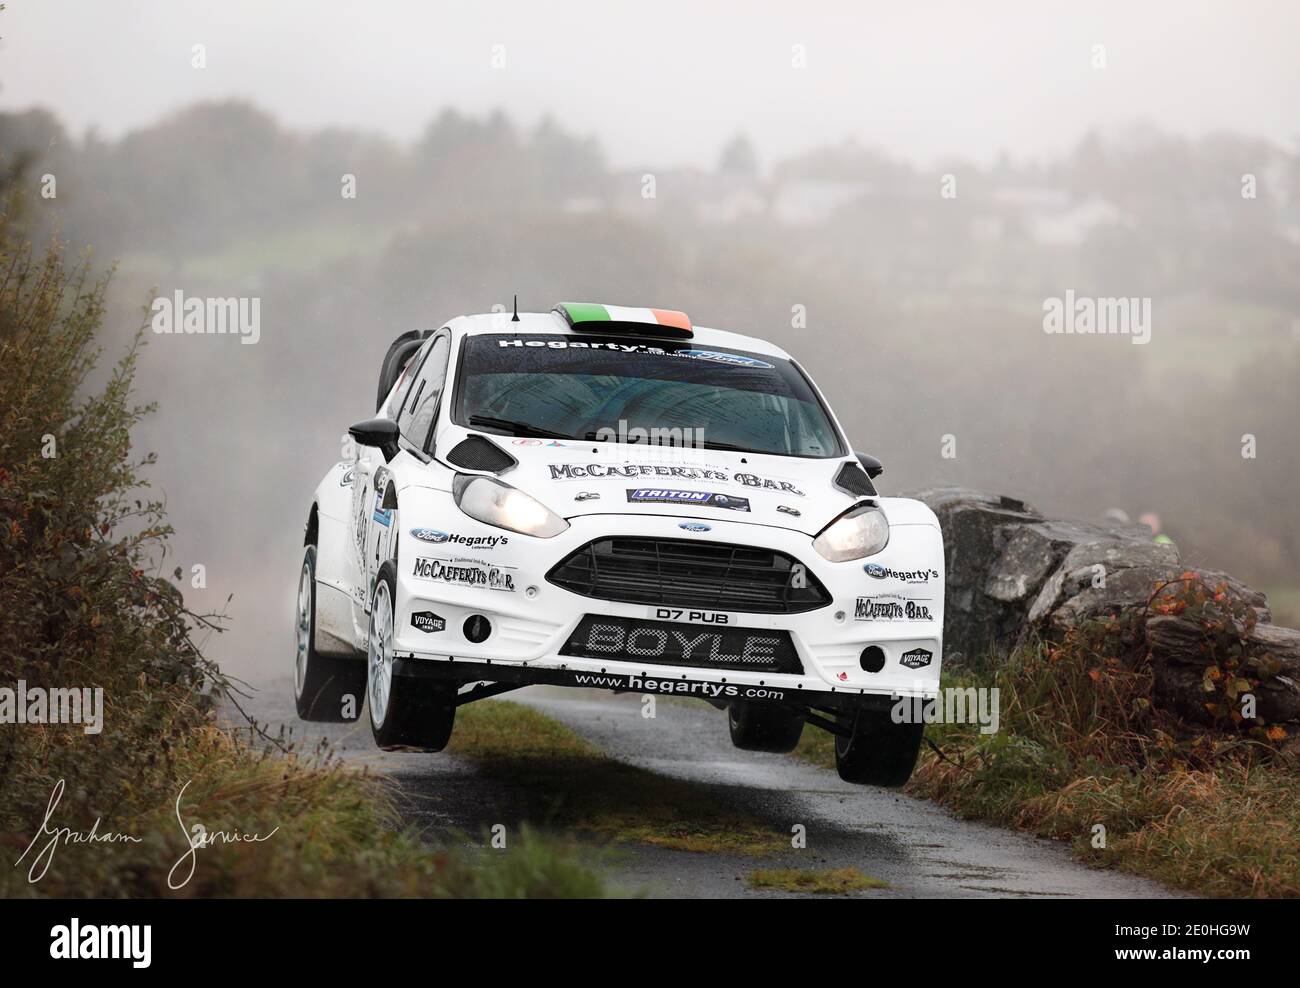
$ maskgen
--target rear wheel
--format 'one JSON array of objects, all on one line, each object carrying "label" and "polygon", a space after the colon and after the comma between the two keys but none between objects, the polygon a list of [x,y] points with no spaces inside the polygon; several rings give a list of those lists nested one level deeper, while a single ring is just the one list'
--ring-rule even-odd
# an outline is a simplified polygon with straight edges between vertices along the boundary
[{"label": "rear wheel", "polygon": [[395,566],[390,560],[380,568],[377,576],[371,612],[367,663],[367,700],[373,737],[379,746],[386,750],[440,751],[446,746],[453,728],[457,687],[454,683],[393,675],[393,649],[395,582]]},{"label": "rear wheel", "polygon": [[728,720],[731,739],[735,747],[745,750],[786,753],[794,750],[800,738],[805,723],[799,714],[774,704],[764,704],[733,700],[728,707]]},{"label": "rear wheel", "polygon": [[851,731],[851,737],[835,736],[836,769],[841,778],[848,782],[886,787],[901,786],[908,780],[916,764],[925,724],[894,723],[889,712],[861,710],[856,717],[841,717],[840,724]]},{"label": "rear wheel", "polygon": [[320,655],[315,648],[316,586],[315,576],[316,546],[308,545],[305,550],[297,596],[295,630],[294,688],[296,708],[300,719],[313,722],[351,722],[359,718],[364,693],[366,674],[365,663],[357,659]]}]

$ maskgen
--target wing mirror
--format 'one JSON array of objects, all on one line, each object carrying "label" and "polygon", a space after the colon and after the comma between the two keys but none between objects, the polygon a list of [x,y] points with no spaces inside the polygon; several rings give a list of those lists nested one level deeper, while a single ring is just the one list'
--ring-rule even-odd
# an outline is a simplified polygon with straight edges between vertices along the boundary
[{"label": "wing mirror", "polygon": [[354,424],[349,429],[349,435],[361,446],[378,448],[384,456],[386,461],[391,461],[398,451],[398,441],[399,431],[397,423],[391,419],[381,417]]},{"label": "wing mirror", "polygon": [[869,478],[874,479],[883,473],[884,468],[882,462],[875,457],[868,454],[855,451],[855,455]]}]

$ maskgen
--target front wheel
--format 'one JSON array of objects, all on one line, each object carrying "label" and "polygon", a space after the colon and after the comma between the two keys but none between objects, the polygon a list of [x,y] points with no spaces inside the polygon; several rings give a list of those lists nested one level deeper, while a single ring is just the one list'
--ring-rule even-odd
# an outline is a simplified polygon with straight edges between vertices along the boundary
[{"label": "front wheel", "polygon": [[925,724],[894,723],[889,712],[861,710],[855,717],[843,717],[839,723],[852,733],[849,737],[835,735],[836,768],[841,778],[852,783],[891,787],[901,786],[909,779],[917,759]]},{"label": "front wheel", "polygon": [[378,746],[386,750],[440,751],[447,745],[453,728],[457,687],[452,683],[393,675],[393,640],[395,605],[395,567],[389,560],[378,571],[372,605],[368,641],[367,674],[367,696],[372,734]]},{"label": "front wheel", "polygon": [[804,725],[803,717],[798,713],[774,704],[765,704],[736,700],[732,700],[728,706],[728,721],[731,740],[736,748],[744,750],[784,753],[792,752],[798,744]]},{"label": "front wheel", "polygon": [[308,545],[305,550],[298,589],[295,628],[296,649],[294,667],[294,689],[296,709],[300,718],[307,721],[334,723],[355,721],[359,717],[366,676],[365,664],[360,659],[335,657],[318,654],[315,647],[316,593],[315,569],[316,563],[316,546]]}]

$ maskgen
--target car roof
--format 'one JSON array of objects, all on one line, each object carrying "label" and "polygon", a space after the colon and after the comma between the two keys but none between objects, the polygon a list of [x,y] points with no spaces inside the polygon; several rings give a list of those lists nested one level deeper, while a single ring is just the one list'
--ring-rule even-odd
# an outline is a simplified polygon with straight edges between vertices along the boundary
[{"label": "car roof", "polygon": [[[554,334],[578,337],[592,336],[592,330],[574,330],[557,312],[518,312],[518,323],[506,312],[458,316],[444,324],[454,332],[461,335],[478,335],[492,333]],[[779,347],[765,340],[693,324],[689,343],[705,346],[719,346],[790,359],[789,354]],[[624,330],[611,335],[626,336],[630,339],[654,341],[656,335],[649,325],[645,334]],[[674,336],[672,342],[687,342]]]}]

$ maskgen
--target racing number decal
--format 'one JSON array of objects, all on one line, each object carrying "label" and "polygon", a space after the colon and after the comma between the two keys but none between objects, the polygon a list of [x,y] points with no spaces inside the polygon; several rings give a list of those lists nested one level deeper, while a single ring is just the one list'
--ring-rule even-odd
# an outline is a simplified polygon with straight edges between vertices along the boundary
[{"label": "racing number decal", "polygon": [[372,597],[379,569],[385,561],[394,557],[396,548],[396,498],[390,471],[384,467],[379,467],[374,471],[373,482],[363,503],[367,536],[363,544],[369,550],[362,565],[368,590],[367,601]]},{"label": "racing number decal", "polygon": [[351,495],[352,546],[358,579],[358,589],[368,584],[367,577],[366,547],[369,522],[368,509],[373,498],[371,491],[371,479],[367,464],[359,458],[356,466]]}]

